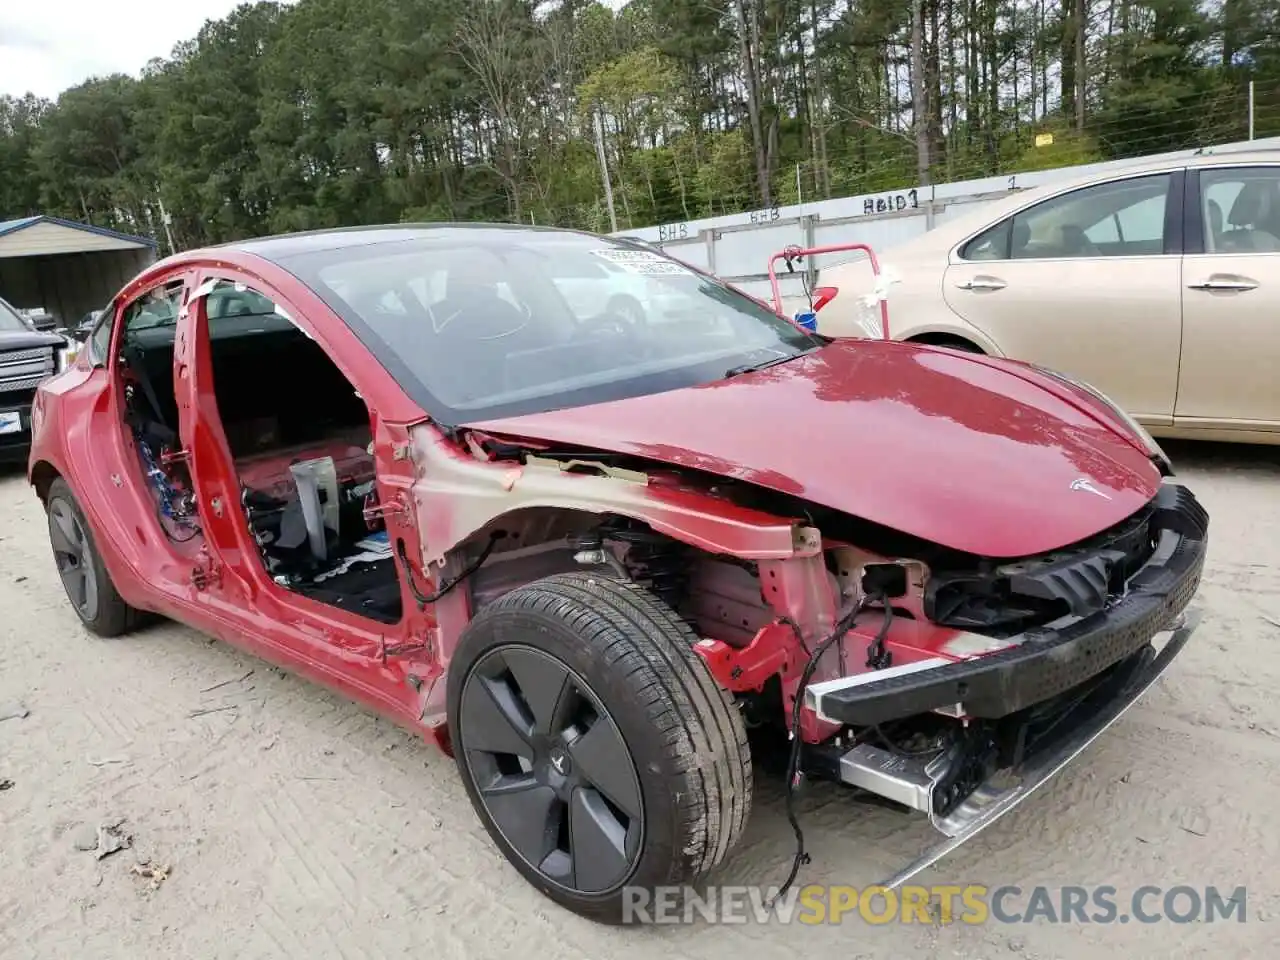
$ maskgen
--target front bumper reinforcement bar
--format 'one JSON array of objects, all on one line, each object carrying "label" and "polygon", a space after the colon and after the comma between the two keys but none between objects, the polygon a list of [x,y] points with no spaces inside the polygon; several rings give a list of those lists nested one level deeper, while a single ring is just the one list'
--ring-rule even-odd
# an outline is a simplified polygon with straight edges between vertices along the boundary
[{"label": "front bumper reinforcement bar", "polygon": [[934,818],[934,825],[948,837],[928,849],[919,857],[883,882],[884,887],[891,889],[902,885],[958,848],[1015,808],[1074,759],[1115,722],[1160,678],[1184,646],[1198,625],[1200,611],[1190,611],[1183,616],[1181,624],[1172,630],[1160,651],[1130,679],[1123,693],[1103,705],[1087,721],[1075,726],[1065,736],[1039,751],[1014,773],[1018,780],[1002,789],[989,783],[982,785],[946,817]]}]

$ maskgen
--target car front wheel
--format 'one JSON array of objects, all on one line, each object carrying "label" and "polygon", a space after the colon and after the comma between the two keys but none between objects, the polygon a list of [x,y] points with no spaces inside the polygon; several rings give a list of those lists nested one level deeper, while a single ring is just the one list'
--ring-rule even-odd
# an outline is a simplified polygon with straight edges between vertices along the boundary
[{"label": "car front wheel", "polygon": [[465,630],[449,668],[449,722],[455,757],[469,797],[494,842],[527,880],[553,900],[583,916],[608,923],[640,922],[653,907],[656,887],[683,888],[723,861],[740,837],[751,805],[752,774],[745,730],[740,714],[692,648],[697,638],[666,604],[638,585],[599,574],[571,572],[519,587],[483,609]]}]

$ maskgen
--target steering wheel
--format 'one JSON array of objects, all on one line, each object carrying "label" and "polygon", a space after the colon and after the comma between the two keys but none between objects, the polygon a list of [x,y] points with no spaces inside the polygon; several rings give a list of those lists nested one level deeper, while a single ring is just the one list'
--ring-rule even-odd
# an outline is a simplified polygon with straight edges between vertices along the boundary
[{"label": "steering wheel", "polygon": [[1061,226],[1062,241],[1067,255],[1089,257],[1103,256],[1101,249],[1089,239],[1083,228],[1074,224],[1069,224]]},{"label": "steering wheel", "polygon": [[638,331],[635,325],[624,314],[607,311],[580,320],[574,334],[575,338],[608,339],[616,338],[630,348],[639,345]]}]

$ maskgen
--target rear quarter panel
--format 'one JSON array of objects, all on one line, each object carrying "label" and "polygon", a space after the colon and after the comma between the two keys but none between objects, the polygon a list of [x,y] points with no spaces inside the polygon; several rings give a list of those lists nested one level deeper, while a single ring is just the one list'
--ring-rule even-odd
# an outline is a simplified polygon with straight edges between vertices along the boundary
[{"label": "rear quarter panel", "polygon": [[83,355],[70,369],[41,385],[37,395],[38,421],[28,465],[28,476],[32,483],[46,478],[51,467],[70,487],[86,517],[103,562],[121,597],[132,606],[176,614],[154,585],[168,578],[184,579],[186,570],[179,570],[158,540],[155,525],[142,522],[153,509],[134,469],[126,469],[123,432],[116,417],[107,370],[91,367]]}]

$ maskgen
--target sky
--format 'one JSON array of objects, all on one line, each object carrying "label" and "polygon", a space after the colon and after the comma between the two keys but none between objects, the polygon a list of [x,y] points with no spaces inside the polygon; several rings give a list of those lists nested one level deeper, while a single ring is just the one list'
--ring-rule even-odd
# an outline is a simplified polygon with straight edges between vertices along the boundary
[{"label": "sky", "polygon": [[0,95],[21,96],[29,91],[52,100],[62,91],[92,76],[120,72],[136,76],[151,58],[168,56],[178,42],[194,37],[206,20],[221,18],[239,5],[240,0],[0,0]]},{"label": "sky", "polygon": [[[92,76],[120,72],[136,76],[151,58],[168,57],[177,43],[194,37],[206,20],[223,18],[244,0],[0,0],[0,95],[23,96],[27,91],[49,99]],[[621,7],[623,0],[604,0],[610,6]]]}]

